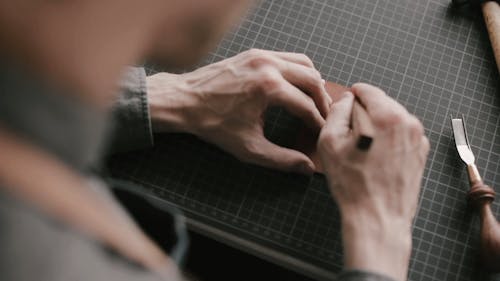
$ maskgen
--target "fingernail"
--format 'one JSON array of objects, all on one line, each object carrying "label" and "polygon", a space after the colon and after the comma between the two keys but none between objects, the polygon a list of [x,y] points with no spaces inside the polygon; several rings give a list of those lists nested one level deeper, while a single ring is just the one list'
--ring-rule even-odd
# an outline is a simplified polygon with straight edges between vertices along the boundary
[{"label": "fingernail", "polygon": [[353,94],[351,91],[346,91],[342,93],[341,98],[341,99],[348,98],[354,95]]},{"label": "fingernail", "polygon": [[324,92],[325,96],[326,95],[329,107],[333,102],[333,101],[329,94],[328,93],[325,86],[326,86],[326,80],[324,79],[322,79],[322,81],[324,88],[323,86]]},{"label": "fingernail", "polygon": [[330,106],[332,105],[333,101],[332,99],[326,91],[324,92],[326,92],[327,100]]}]

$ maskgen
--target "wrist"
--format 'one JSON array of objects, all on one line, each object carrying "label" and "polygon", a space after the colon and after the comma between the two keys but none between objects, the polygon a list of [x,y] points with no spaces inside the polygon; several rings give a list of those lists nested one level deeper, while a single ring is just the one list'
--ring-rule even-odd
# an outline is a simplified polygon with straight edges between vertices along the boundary
[{"label": "wrist", "polygon": [[384,216],[377,216],[372,213],[364,214],[357,212],[350,212],[342,216],[342,232],[344,248],[344,265],[346,269],[355,269],[366,270],[380,273],[389,276],[396,280],[406,280],[409,261],[411,253],[411,222],[404,218]]},{"label": "wrist", "polygon": [[182,75],[166,73],[160,73],[147,77],[147,93],[152,126],[154,132],[179,132],[192,133],[189,124],[189,113],[194,106],[196,101],[187,89],[186,82],[182,79]]}]

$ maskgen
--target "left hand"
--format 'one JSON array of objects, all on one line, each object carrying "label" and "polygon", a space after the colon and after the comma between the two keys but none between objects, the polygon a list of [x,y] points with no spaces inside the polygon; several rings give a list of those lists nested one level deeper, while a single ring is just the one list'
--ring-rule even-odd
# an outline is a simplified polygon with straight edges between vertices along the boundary
[{"label": "left hand", "polygon": [[216,145],[243,161],[281,170],[312,174],[315,168],[311,160],[301,152],[276,145],[265,138],[263,132],[263,114],[269,105],[282,106],[291,113],[299,117],[315,131],[319,131],[325,122],[331,100],[326,92],[320,75],[309,58],[301,54],[256,50],[249,50],[231,58],[201,68],[192,72],[178,75],[166,73],[160,73],[147,78],[147,84],[153,127],[155,131],[166,132],[188,132]]}]

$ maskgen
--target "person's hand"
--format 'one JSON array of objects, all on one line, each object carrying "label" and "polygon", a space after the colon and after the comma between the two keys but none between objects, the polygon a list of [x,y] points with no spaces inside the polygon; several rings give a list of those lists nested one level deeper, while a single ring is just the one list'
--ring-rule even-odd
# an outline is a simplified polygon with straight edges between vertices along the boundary
[{"label": "person's hand", "polygon": [[[345,265],[346,269],[362,269],[382,273],[392,277],[396,280],[406,280],[408,266],[411,250],[411,224],[416,211],[423,172],[429,148],[429,141],[424,135],[423,127],[416,117],[408,113],[406,109],[388,96],[381,90],[367,84],[358,83],[352,86],[351,91],[344,93],[341,99],[333,104],[329,115],[318,141],[318,147],[331,192],[339,207],[342,220],[342,231],[344,247]],[[355,96],[365,108],[376,130],[371,147],[368,151],[361,151],[356,146],[357,137],[350,126],[353,103]]]},{"label": "person's hand", "polygon": [[249,50],[231,58],[201,68],[193,72],[178,75],[166,73],[157,74],[147,78],[148,97],[150,105],[153,129],[162,132],[188,132],[216,145],[243,161],[281,170],[310,174],[314,172],[314,165],[308,157],[300,152],[273,144],[263,136],[263,114],[269,105],[282,106],[291,113],[299,117],[312,128],[319,132],[325,122],[331,100],[324,88],[320,73],[314,67],[310,59],[302,54],[277,52],[260,50]]}]

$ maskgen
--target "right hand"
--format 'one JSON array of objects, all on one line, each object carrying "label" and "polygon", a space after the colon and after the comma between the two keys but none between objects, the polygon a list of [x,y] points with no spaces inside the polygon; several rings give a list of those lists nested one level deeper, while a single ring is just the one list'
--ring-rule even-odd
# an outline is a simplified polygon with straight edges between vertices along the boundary
[{"label": "right hand", "polygon": [[[358,83],[352,86],[351,91],[344,93],[341,99],[333,104],[325,125],[321,132],[318,143],[318,147],[331,192],[339,207],[342,218],[342,229],[344,246],[345,268],[360,269],[383,273],[397,280],[405,280],[411,251],[411,224],[416,211],[423,172],[429,149],[429,142],[424,133],[421,123],[402,106],[388,96],[380,89],[367,84]],[[376,130],[371,148],[367,151],[361,151],[356,148],[356,135],[349,129],[353,103],[355,96],[366,109]]]}]

